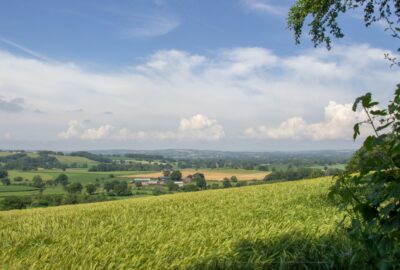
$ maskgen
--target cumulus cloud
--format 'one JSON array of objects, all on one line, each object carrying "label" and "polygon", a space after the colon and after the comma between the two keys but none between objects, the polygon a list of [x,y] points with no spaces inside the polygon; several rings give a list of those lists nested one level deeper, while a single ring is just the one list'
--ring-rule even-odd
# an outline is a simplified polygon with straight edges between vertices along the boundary
[{"label": "cumulus cloud", "polygon": [[224,129],[216,120],[212,119],[200,114],[198,114],[188,119],[181,119],[179,127],[177,131],[177,137],[179,138],[193,140],[218,140],[222,139],[225,135]]},{"label": "cumulus cloud", "polygon": [[96,128],[91,128],[85,129],[83,124],[79,121],[73,120],[69,122],[67,130],[58,134],[58,138],[67,139],[98,140],[104,139],[119,140],[169,140],[173,139],[178,140],[190,140],[217,141],[221,139],[225,136],[224,129],[215,119],[211,119],[201,114],[198,114],[190,118],[185,118],[181,119],[178,129],[175,131],[131,131],[127,128],[122,128],[114,133],[115,128],[112,126],[107,124]]},{"label": "cumulus cloud", "polygon": [[81,135],[83,127],[83,124],[80,122],[76,120],[70,120],[68,124],[68,129],[65,131],[58,133],[58,137],[62,139],[68,139],[79,138]]},{"label": "cumulus cloud", "polygon": [[247,136],[251,138],[268,139],[300,139],[323,140],[337,140],[339,139],[348,140],[352,139],[352,130],[354,124],[366,120],[366,116],[362,111],[356,112],[352,112],[352,104],[341,104],[331,101],[325,108],[324,114],[325,118],[323,122],[312,123],[308,123],[301,117],[293,117],[286,120],[277,127],[268,127],[263,125],[256,128],[248,128],[245,132]]},{"label": "cumulus cloud", "polygon": [[58,137],[66,140],[71,139],[94,140],[106,139],[107,138],[111,135],[111,133],[114,128],[113,126],[107,124],[99,127],[97,128],[91,128],[85,129],[85,125],[86,121],[82,122],[76,120],[73,120],[69,121],[67,130],[62,132],[58,133]]},{"label": "cumulus cloud", "polygon": [[91,140],[95,140],[104,139],[108,137],[113,129],[114,129],[113,126],[107,124],[96,128],[91,128],[84,131],[81,137],[83,139]]}]

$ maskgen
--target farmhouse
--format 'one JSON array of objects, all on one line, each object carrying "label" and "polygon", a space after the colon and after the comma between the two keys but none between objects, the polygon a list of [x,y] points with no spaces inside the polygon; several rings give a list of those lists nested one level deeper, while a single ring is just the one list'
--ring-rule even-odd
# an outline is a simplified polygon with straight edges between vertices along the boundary
[{"label": "farmhouse", "polygon": [[142,186],[157,185],[159,184],[159,181],[155,180],[153,180],[150,178],[135,178],[134,181],[136,183],[141,183]]},{"label": "farmhouse", "polygon": [[184,183],[189,183],[193,181],[193,176],[191,175],[189,175],[182,180]]}]

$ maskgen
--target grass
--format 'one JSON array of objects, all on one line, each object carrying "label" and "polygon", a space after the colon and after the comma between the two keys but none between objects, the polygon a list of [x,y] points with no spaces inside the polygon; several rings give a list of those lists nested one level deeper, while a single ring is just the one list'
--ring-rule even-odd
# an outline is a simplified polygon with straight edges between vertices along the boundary
[{"label": "grass", "polygon": [[342,231],[338,230],[336,225],[342,219],[335,206],[325,198],[332,180],[325,178],[229,189],[177,194],[117,201],[40,209],[17,210],[0,213],[0,269],[207,269],[349,269],[352,246]]},{"label": "grass", "polygon": [[324,169],[325,167],[335,169],[339,169],[344,170],[346,166],[346,164],[332,164],[334,165],[318,166],[312,166],[312,168],[320,169]]},{"label": "grass", "polygon": [[[205,177],[207,181],[222,181],[226,177],[230,178],[230,177],[235,175],[240,180],[246,181],[255,179],[256,180],[262,180],[270,172],[259,171],[255,170],[233,169],[201,169],[197,170],[191,169],[183,169],[181,171],[183,177],[194,174],[198,172],[204,173]],[[162,176],[162,172],[155,172],[153,173],[147,173],[141,174],[129,175],[126,177],[137,178],[135,177],[142,178],[156,178]]]},{"label": "grass", "polygon": [[61,163],[66,165],[70,165],[74,163],[75,163],[80,166],[87,164],[90,168],[90,166],[97,165],[99,162],[83,157],[76,156],[58,155],[49,155],[56,157],[57,160]]},{"label": "grass", "polygon": [[10,185],[8,186],[0,186],[0,198],[2,198],[10,196],[18,196],[33,195],[39,193],[39,191],[36,187],[19,185]]},{"label": "grass", "polygon": [[113,172],[90,172],[86,169],[68,169],[65,171],[59,170],[53,169],[55,170],[49,170],[27,171],[22,171],[10,170],[9,173],[10,178],[12,179],[17,176],[20,176],[25,179],[31,180],[36,175],[40,175],[44,181],[54,179],[60,174],[65,173],[68,177],[70,182],[79,182],[84,185],[91,183],[96,183],[96,178],[101,183],[108,179],[110,174],[112,174],[118,178],[124,175],[129,174],[141,174],[146,172],[117,171]]}]

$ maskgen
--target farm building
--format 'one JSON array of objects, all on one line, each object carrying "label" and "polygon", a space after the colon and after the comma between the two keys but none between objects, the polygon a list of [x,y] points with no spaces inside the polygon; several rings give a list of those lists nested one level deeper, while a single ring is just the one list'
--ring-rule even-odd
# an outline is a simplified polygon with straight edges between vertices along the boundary
[{"label": "farm building", "polygon": [[193,181],[193,176],[191,175],[189,175],[183,179],[184,184],[185,183],[189,183]]}]

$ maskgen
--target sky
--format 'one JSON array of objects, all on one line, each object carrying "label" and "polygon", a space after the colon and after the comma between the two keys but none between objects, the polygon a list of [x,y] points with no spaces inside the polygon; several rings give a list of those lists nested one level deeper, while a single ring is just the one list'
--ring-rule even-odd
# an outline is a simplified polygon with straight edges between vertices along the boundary
[{"label": "sky", "polygon": [[[363,112],[352,112],[351,107],[355,98],[369,91],[384,105],[390,99],[400,76],[400,69],[391,67],[383,55],[388,52],[394,56],[398,45],[384,30],[386,25],[379,23],[365,29],[361,14],[357,11],[339,17],[346,38],[334,41],[332,50],[328,51],[323,47],[314,48],[307,35],[307,28],[299,46],[295,44],[293,33],[286,27],[287,12],[294,1],[282,0],[115,0],[56,1],[46,0],[28,1],[16,0],[2,3],[0,14],[0,149],[92,150],[97,149],[162,149],[173,148],[248,151],[290,151],[328,149],[356,149],[361,143],[352,141],[352,125],[365,119]],[[364,134],[371,132],[365,127]]]}]

